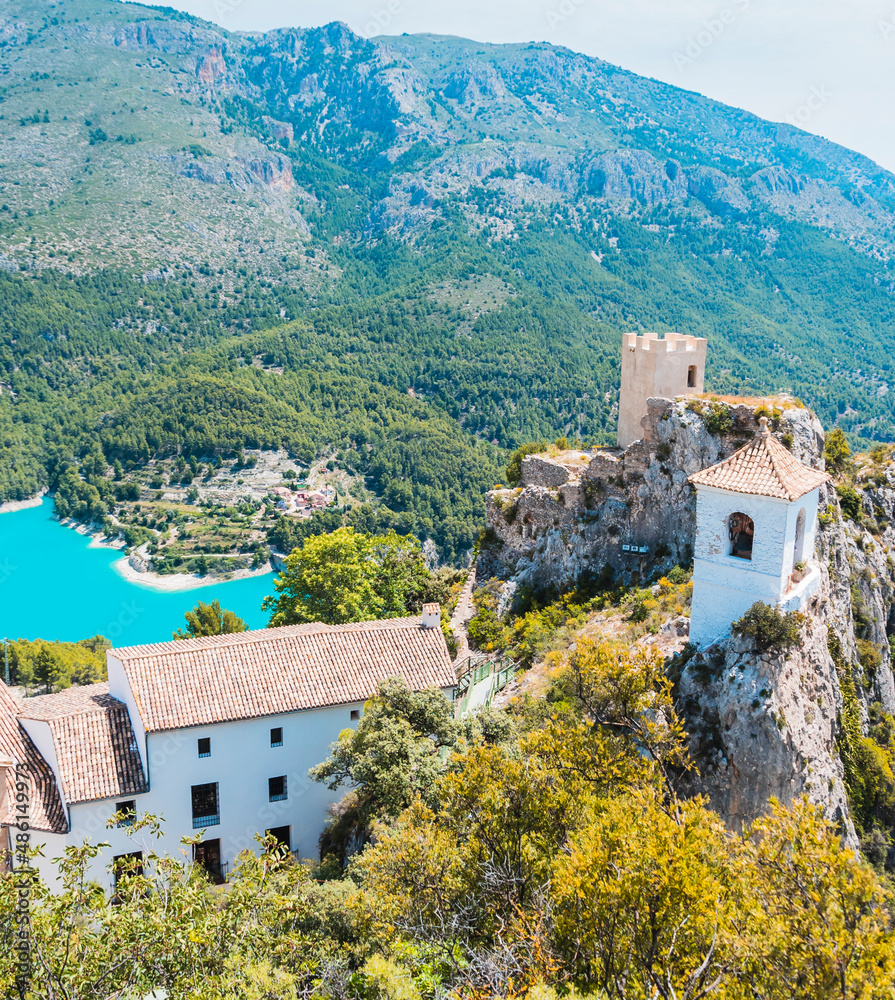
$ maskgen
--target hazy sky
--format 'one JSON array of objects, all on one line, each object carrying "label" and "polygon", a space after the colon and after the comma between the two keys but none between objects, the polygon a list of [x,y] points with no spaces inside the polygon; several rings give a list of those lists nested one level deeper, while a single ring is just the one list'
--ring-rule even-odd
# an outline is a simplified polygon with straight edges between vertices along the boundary
[{"label": "hazy sky", "polygon": [[895,0],[545,0],[286,0],[165,0],[169,4],[235,30],[262,30],[286,26],[315,26],[339,19],[364,36],[425,32],[458,35],[491,42],[544,40],[600,57],[638,73],[696,91],[775,121],[788,121],[861,152],[895,172]]}]

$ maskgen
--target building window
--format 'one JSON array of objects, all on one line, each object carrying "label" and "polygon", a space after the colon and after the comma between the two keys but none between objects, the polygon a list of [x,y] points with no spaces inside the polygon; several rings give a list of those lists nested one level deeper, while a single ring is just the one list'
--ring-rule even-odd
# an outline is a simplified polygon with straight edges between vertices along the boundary
[{"label": "building window", "polygon": [[283,826],[281,827],[266,829],[266,834],[275,838],[278,843],[291,850],[291,826]]},{"label": "building window", "polygon": [[687,388],[696,388],[697,368],[694,364],[688,367],[687,380]]},{"label": "building window", "polygon": [[112,869],[113,873],[113,882],[116,889],[120,878],[127,875],[134,875],[141,876],[143,873],[143,853],[139,851],[114,856]]},{"label": "building window", "polygon": [[730,554],[735,557],[748,560],[752,559],[754,531],[754,521],[747,515],[739,511],[730,515],[728,522],[729,538],[731,545]]},{"label": "building window", "polygon": [[270,729],[270,747],[279,747],[283,745],[283,731],[282,727],[275,727]]},{"label": "building window", "polygon": [[211,757],[211,742],[210,738],[199,738],[197,742],[198,744],[198,757]]},{"label": "building window", "polygon": [[221,862],[220,839],[212,839],[194,845],[193,854],[194,863],[203,868],[210,879],[216,884],[221,884],[226,881],[227,864]]},{"label": "building window", "polygon": [[192,824],[194,829],[203,829],[220,823],[218,788],[218,783],[214,782],[192,786],[191,790],[192,806]]},{"label": "building window", "polygon": [[350,710],[350,721],[354,722],[360,720],[360,716],[361,714],[360,710]]},{"label": "building window", "polygon": [[128,827],[133,825],[136,817],[136,807],[135,800],[127,800],[116,803],[115,813],[120,816],[116,823],[116,827]]},{"label": "building window", "polygon": [[269,777],[269,801],[279,801],[287,799],[287,776]]}]

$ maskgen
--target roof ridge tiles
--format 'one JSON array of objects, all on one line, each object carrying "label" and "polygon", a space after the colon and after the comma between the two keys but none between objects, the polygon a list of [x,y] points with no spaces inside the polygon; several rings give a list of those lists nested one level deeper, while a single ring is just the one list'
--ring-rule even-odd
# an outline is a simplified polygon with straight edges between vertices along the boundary
[{"label": "roof ridge tiles", "polygon": [[761,417],[761,434],[721,461],[690,476],[688,482],[694,485],[714,487],[732,492],[766,496],[792,502],[831,479],[828,474],[802,464],[786,447],[771,436],[766,417]]},{"label": "roof ridge tiles", "polygon": [[441,629],[423,627],[421,616],[335,625],[290,626],[235,634],[225,642],[186,640],[109,651],[110,659],[119,657],[146,732],[183,728],[363,702],[374,694],[380,681],[391,676],[401,676],[414,690],[455,687],[456,677]]},{"label": "roof ridge tiles", "polygon": [[136,659],[189,650],[216,649],[239,645],[249,645],[297,636],[344,631],[373,631],[421,626],[421,617],[403,617],[363,622],[354,622],[331,625],[321,622],[306,623],[249,630],[223,635],[196,637],[116,648],[110,651],[118,659]]}]

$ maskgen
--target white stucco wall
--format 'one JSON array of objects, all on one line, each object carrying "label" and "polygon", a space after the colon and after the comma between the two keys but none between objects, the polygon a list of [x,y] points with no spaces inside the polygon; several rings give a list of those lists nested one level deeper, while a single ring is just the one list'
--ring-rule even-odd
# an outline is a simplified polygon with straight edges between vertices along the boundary
[{"label": "white stucco wall", "polygon": [[[36,868],[43,882],[51,887],[57,886],[58,873],[54,859],[62,857],[65,846],[70,842],[65,834],[55,834],[32,830],[30,830],[30,847],[41,847],[42,855],[32,861],[32,867]],[[19,832],[16,828],[11,828],[10,834],[14,841]]]},{"label": "white stucco wall", "polygon": [[[329,748],[344,729],[356,727],[350,711],[363,711],[362,703],[187,729],[166,733],[149,733],[148,744],[151,791],[146,799],[163,805],[167,829],[179,839],[183,832],[192,834],[191,786],[208,782],[218,782],[221,824],[207,830],[206,839],[220,838],[222,859],[231,862],[242,849],[255,847],[254,834],[273,827],[291,825],[291,848],[303,857],[317,857],[319,836],[324,826],[329,805],[343,796],[344,790],[331,791],[308,777],[307,771],[327,757]],[[287,775],[287,800],[269,802],[268,778]],[[211,738],[211,757],[198,758],[197,742],[202,736]],[[270,728],[283,727],[283,747],[270,747]]]},{"label": "white stucco wall", "polygon": [[[106,841],[110,844],[91,867],[90,876],[111,889],[112,879],[108,866],[115,855],[129,853],[144,846],[128,837],[128,829],[106,829],[117,800],[135,799],[138,816],[150,813],[164,817],[164,839],[151,842],[157,852],[178,855],[182,836],[193,836],[191,786],[217,781],[221,824],[208,828],[204,840],[221,840],[221,859],[232,868],[235,857],[245,848],[258,848],[253,836],[273,827],[291,826],[291,848],[302,857],[318,857],[318,840],[326,821],[328,806],[343,796],[346,789],[333,791],[307,777],[308,769],[324,760],[342,730],[356,727],[350,712],[362,712],[363,703],[151,734],[147,734],[150,792],[70,806],[70,833],[53,838],[52,856],[59,856],[63,845]],[[268,777],[287,776],[287,800],[269,802]],[[198,757],[198,738],[211,738],[211,757]],[[283,746],[270,747],[270,729],[283,728]],[[41,871],[48,880],[55,881],[55,866],[42,862]],[[49,836],[35,833],[35,840]],[[136,834],[138,841],[146,835]]]},{"label": "white stucco wall", "polygon": [[60,778],[57,753],[48,721],[22,718],[19,722],[25,730],[52,771],[55,778],[63,808],[67,807],[63,794],[63,787]]},{"label": "white stucco wall", "polygon": [[[694,552],[693,596],[691,610],[690,640],[703,646],[729,634],[731,624],[758,600],[773,606],[785,602],[788,611],[802,607],[815,588],[805,584],[790,588],[790,579],[793,571],[798,515],[805,510],[805,537],[802,550],[812,577],[819,490],[814,490],[794,502],[700,486],[697,490],[697,527]],[[751,561],[731,556],[728,529],[729,516],[737,511],[752,518],[755,528]]]},{"label": "white stucco wall", "polygon": [[[69,806],[70,829],[67,834],[32,833],[34,845],[44,844],[44,857],[37,865],[45,881],[52,886],[58,881],[53,858],[61,856],[66,845],[109,842],[90,868],[90,877],[111,889],[113,881],[109,866],[114,856],[149,849],[176,856],[182,852],[181,838],[199,833],[192,826],[191,786],[217,781],[221,824],[207,828],[204,840],[221,840],[221,859],[232,870],[235,857],[246,848],[258,849],[253,836],[270,828],[290,826],[290,848],[302,858],[318,858],[318,841],[327,819],[328,807],[345,794],[345,787],[332,791],[307,777],[308,770],[325,759],[342,730],[357,727],[351,712],[363,713],[363,703],[352,704],[145,735],[145,749],[150,790],[142,795],[128,795]],[[118,801],[134,799],[138,816],[150,813],[163,818],[164,839],[151,842],[145,833],[134,833],[128,828],[106,828]],[[268,778],[287,776],[287,799],[269,802]],[[129,687],[116,686],[114,694],[128,705],[139,720]],[[55,764],[55,750],[37,729],[40,749]],[[283,746],[270,747],[270,730],[279,726],[283,731]],[[198,739],[211,738],[211,756],[198,757]],[[443,692],[450,700],[452,689]],[[140,723],[137,744],[143,731]]]}]

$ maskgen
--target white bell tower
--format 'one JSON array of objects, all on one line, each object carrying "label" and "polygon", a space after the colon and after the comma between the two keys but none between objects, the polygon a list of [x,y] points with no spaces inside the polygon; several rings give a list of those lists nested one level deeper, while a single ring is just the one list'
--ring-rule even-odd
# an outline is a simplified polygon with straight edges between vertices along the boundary
[{"label": "white bell tower", "polygon": [[730,625],[757,601],[789,611],[803,608],[820,584],[820,570],[813,558],[819,490],[829,475],[803,465],[770,434],[767,418],[760,418],[761,432],[754,440],[723,461],[690,477],[697,494],[697,525],[695,546],[690,641],[703,647],[730,634]]}]

